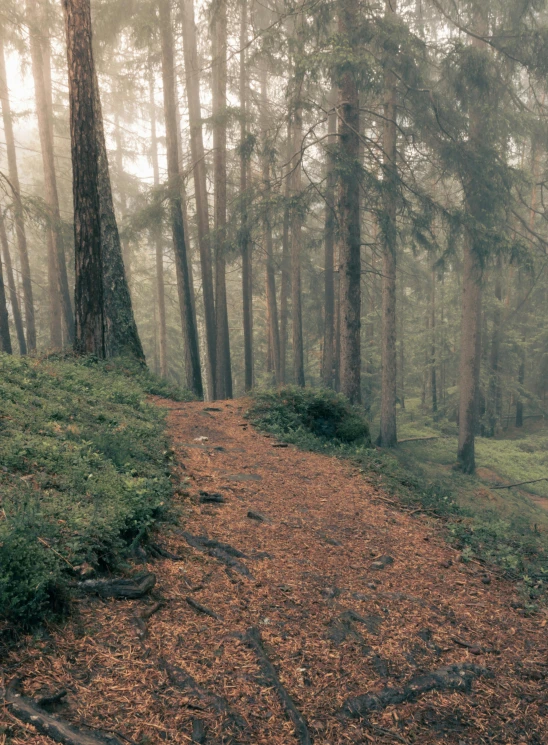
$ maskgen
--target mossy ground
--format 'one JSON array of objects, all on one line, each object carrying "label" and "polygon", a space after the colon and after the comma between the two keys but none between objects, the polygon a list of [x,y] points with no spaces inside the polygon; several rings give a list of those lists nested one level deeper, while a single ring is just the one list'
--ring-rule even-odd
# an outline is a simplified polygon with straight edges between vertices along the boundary
[{"label": "mossy ground", "polygon": [[171,494],[169,449],[164,432],[163,412],[147,400],[148,392],[185,398],[185,393],[170,387],[142,370],[123,363],[105,363],[67,358],[32,359],[0,355],[0,617],[29,625],[62,609],[67,579],[75,576],[71,568],[86,563],[101,571],[119,567],[132,541],[144,532],[166,508]]},{"label": "mossy ground", "polygon": [[[308,428],[279,426],[284,422],[283,399],[278,393],[261,391],[257,393],[249,411],[249,417],[257,426],[304,448],[354,460],[363,471],[365,477],[399,499],[402,503],[422,508],[443,519],[448,539],[462,550],[463,560],[477,559],[495,564],[520,581],[527,601],[532,608],[548,587],[548,512],[540,507],[522,490],[491,490],[495,483],[511,483],[545,477],[548,472],[548,431],[537,427],[533,432],[509,433],[498,439],[478,438],[477,449],[478,473],[474,476],[466,476],[454,470],[457,449],[456,426],[446,422],[439,423],[420,409],[419,401],[409,401],[407,410],[399,412],[399,439],[435,437],[440,439],[404,443],[393,451],[381,451],[363,442],[345,443],[335,438],[318,437]],[[532,495],[548,496],[548,482],[529,486]],[[324,391],[312,391],[307,394],[309,398],[317,395],[324,404],[327,399]],[[371,431],[377,431],[374,422]]]}]

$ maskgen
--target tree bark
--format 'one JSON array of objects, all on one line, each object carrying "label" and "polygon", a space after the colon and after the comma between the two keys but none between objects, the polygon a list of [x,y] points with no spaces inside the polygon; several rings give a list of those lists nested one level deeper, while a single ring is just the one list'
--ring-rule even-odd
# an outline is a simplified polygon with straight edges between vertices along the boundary
[{"label": "tree bark", "polygon": [[103,273],[105,328],[105,347],[107,357],[128,356],[144,363],[145,359],[133,312],[131,297],[125,272],[122,248],[115,214],[104,129],[99,87],[96,73],[94,73],[93,82],[98,161]]},{"label": "tree bark", "polygon": [[275,384],[279,385],[282,379],[281,366],[280,333],[278,318],[272,227],[270,216],[271,182],[270,164],[271,158],[271,152],[268,134],[269,127],[267,68],[264,62],[261,68],[261,127],[264,137],[262,159],[262,173],[264,201],[267,206],[264,212],[264,235],[266,262],[266,285],[268,332],[270,343]]},{"label": "tree bark", "polygon": [[240,184],[241,218],[240,232],[242,263],[243,328],[244,332],[244,386],[246,392],[253,388],[253,319],[252,296],[252,268],[251,239],[248,214],[247,174],[249,162],[247,135],[247,91],[246,58],[245,50],[247,43],[247,0],[242,0],[240,31],[240,64],[239,71],[241,120],[240,143]]},{"label": "tree bark", "polygon": [[21,355],[26,355],[27,351],[24,329],[17,292],[7,237],[3,215],[0,209],[0,242],[9,291],[10,301],[18,342],[19,350]]},{"label": "tree bark", "polygon": [[219,0],[214,7],[211,25],[212,53],[212,106],[213,130],[214,192],[214,223],[215,237],[214,241],[215,271],[216,352],[216,380],[217,396],[223,399],[232,397],[232,382],[226,284],[226,265],[225,252],[227,209],[227,199],[226,195],[227,181],[226,150],[227,146],[226,125],[227,65],[227,11],[226,0]]},{"label": "tree bark", "polygon": [[12,354],[12,348],[9,324],[5,285],[2,264],[0,260],[0,352]]},{"label": "tree bark", "polygon": [[324,226],[324,325],[323,342],[322,381],[324,386],[332,388],[334,384],[334,350],[335,312],[334,271],[335,218],[335,195],[336,177],[333,151],[336,143],[337,119],[337,112],[335,106],[335,95],[331,90],[328,100],[329,111],[328,116],[328,133],[326,159],[325,221]]},{"label": "tree bark", "polygon": [[200,96],[200,68],[198,62],[193,0],[180,0],[182,19],[183,48],[187,98],[189,114],[191,155],[193,163],[193,174],[202,281],[202,285],[207,348],[208,352],[206,363],[207,386],[211,397],[216,398],[215,384],[216,380],[216,322],[208,211],[208,201],[206,175],[206,165],[203,141]]},{"label": "tree bark", "polygon": [[25,310],[26,332],[26,343],[27,351],[32,353],[36,348],[36,331],[32,283],[26,236],[23,206],[21,196],[11,110],[6,72],[3,31],[0,27],[0,98],[1,102],[10,182],[13,190],[14,216],[15,229],[20,263],[23,292],[23,302]]},{"label": "tree bark", "polygon": [[51,75],[49,38],[41,33],[41,25],[44,21],[45,13],[39,13],[37,0],[27,0],[27,11],[29,26],[31,56],[38,124],[44,174],[45,200],[50,210],[50,220],[48,244],[49,262],[51,267],[50,296],[50,311],[52,316],[50,326],[52,347],[61,347],[63,343],[59,316],[61,313],[66,340],[71,345],[74,341],[74,320],[69,289],[55,166],[53,128],[53,106],[51,92]]},{"label": "tree bark", "polygon": [[502,337],[502,260],[498,256],[495,272],[495,305],[493,313],[493,326],[491,342],[489,388],[488,403],[489,409],[488,416],[489,436],[494,437],[496,430],[496,425],[502,409],[500,378],[500,352]]},{"label": "tree bark", "polygon": [[[398,185],[397,150],[397,79],[391,68],[390,54],[388,52],[385,64],[384,96],[383,147],[383,222],[382,226],[383,258],[382,302],[381,395],[380,435],[377,443],[383,447],[395,447],[397,442],[396,404],[397,392],[396,311],[396,282],[397,206],[396,202]],[[396,0],[385,0],[385,18],[392,19],[396,14]]]},{"label": "tree bark", "polygon": [[92,48],[91,14],[89,0],[63,0],[65,15],[69,85],[71,144],[73,172],[74,226],[75,244],[75,349],[77,353],[92,354],[100,358],[105,358],[105,321],[103,299],[103,282],[99,171],[99,158],[95,99],[94,62]]},{"label": "tree bark", "polygon": [[177,134],[175,91],[175,76],[170,0],[158,0],[162,55],[162,69],[168,175],[169,199],[179,298],[183,336],[186,349],[185,369],[187,385],[194,394],[201,398],[203,393],[197,333],[193,320],[190,278],[182,212]]},{"label": "tree bark", "polygon": [[[475,438],[478,422],[478,406],[481,348],[482,271],[479,250],[472,233],[468,231],[464,243],[461,348],[459,372],[459,416],[458,465],[463,472],[470,474],[475,471]],[[472,150],[479,151],[482,144],[482,113],[477,103],[473,103],[469,115],[469,137]],[[482,208],[478,201],[477,189],[471,184],[466,184],[466,207],[476,222],[481,224],[483,217]],[[487,30],[488,23],[486,11],[478,7],[477,32],[480,37]],[[479,39],[474,38],[471,43],[477,47],[482,47],[486,44]],[[473,173],[469,178],[473,181]]]},{"label": "tree bark", "polygon": [[438,410],[437,377],[437,370],[436,366],[437,362],[436,347],[436,274],[433,268],[431,279],[431,356],[430,362],[431,374],[431,387],[432,411],[435,415]]},{"label": "tree bark", "polygon": [[[163,256],[162,224],[160,220],[153,227],[151,233],[155,251],[156,273],[156,291],[158,310],[158,336],[159,358],[159,372],[162,377],[167,377],[168,373],[167,348],[167,334]],[[154,80],[152,70],[149,75],[149,98],[151,129],[151,156],[153,171],[154,187],[158,188],[160,183],[156,123],[156,110],[154,98]]]},{"label": "tree bark", "polygon": [[[123,224],[127,215],[127,197],[125,189],[124,180],[123,147],[123,140],[119,120],[119,113],[117,107],[115,107],[114,114],[115,159],[118,182],[118,191],[120,203],[120,216]],[[122,253],[126,280],[129,288],[131,280],[131,253],[130,242],[125,238],[121,240]]]},{"label": "tree bark", "polygon": [[[339,83],[339,117],[338,128],[341,153],[341,174],[339,178],[338,210],[339,228],[339,292],[340,314],[340,389],[353,405],[361,402],[361,357],[360,340],[361,318],[361,290],[360,179],[359,99],[355,75],[350,69],[342,73]],[[338,20],[339,34],[353,51],[355,31],[358,25],[358,0],[339,0]]]},{"label": "tree bark", "polygon": [[302,143],[302,112],[301,91],[303,82],[301,73],[300,78],[296,83],[296,90],[293,105],[291,133],[292,149],[292,168],[291,187],[292,205],[290,217],[291,239],[291,301],[294,381],[297,386],[305,387],[302,311],[301,262],[302,230],[302,205],[298,203],[302,195],[301,151]]},{"label": "tree bark", "polygon": [[290,162],[292,157],[291,132],[291,125],[288,119],[287,132],[287,154],[288,170],[284,179],[284,201],[282,235],[282,255],[280,301],[280,383],[285,385],[287,378],[287,351],[289,316],[289,297],[291,290],[291,268],[290,245],[290,210],[289,206],[291,178],[290,173]]}]

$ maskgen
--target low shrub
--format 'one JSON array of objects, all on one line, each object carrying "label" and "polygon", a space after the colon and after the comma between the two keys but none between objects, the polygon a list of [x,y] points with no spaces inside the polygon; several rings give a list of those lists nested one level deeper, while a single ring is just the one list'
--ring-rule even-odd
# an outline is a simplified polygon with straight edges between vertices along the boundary
[{"label": "low shrub", "polygon": [[351,406],[345,397],[330,390],[288,386],[275,390],[259,391],[254,394],[252,407],[247,414],[257,425],[285,439],[289,436],[292,440],[300,435],[310,435],[324,442],[333,441],[346,444],[359,443],[366,446],[370,445],[369,426],[365,418],[357,408]]}]

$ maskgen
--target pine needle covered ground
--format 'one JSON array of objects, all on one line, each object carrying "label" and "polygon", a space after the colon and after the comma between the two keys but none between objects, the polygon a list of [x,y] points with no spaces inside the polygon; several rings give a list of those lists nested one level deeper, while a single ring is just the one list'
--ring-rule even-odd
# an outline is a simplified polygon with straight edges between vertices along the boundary
[{"label": "pine needle covered ground", "polygon": [[[526,609],[515,585],[499,570],[470,560],[445,540],[443,522],[416,508],[396,506],[386,492],[366,480],[363,468],[352,461],[320,452],[306,452],[253,428],[245,416],[249,403],[229,402],[178,404],[158,401],[169,408],[169,433],[176,456],[174,510],[179,515],[157,532],[155,556],[141,557],[158,580],[150,596],[130,601],[82,597],[72,601],[73,619],[61,628],[50,625],[46,634],[18,638],[17,646],[3,648],[4,676],[24,676],[24,692],[36,699],[65,688],[67,693],[57,715],[94,733],[99,729],[124,742],[154,745],[191,742],[266,745],[369,743],[493,743],[541,745],[546,742],[546,614]],[[16,721],[6,707],[0,716],[11,745],[49,745],[50,740]]]}]

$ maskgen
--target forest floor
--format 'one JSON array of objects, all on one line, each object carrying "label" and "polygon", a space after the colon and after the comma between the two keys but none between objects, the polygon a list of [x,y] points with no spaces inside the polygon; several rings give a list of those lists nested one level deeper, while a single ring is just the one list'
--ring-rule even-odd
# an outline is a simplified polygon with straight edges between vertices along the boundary
[{"label": "forest floor", "polygon": [[[460,554],[445,543],[442,524],[418,511],[400,509],[364,479],[350,461],[279,446],[276,440],[255,430],[243,417],[245,402],[179,404],[158,399],[156,403],[169,408],[168,426],[177,460],[175,475],[179,485],[173,523],[160,526],[155,540],[176,557],[148,561],[148,570],[156,574],[156,585],[149,598],[135,601],[80,599],[68,623],[20,640],[4,661],[4,675],[24,677],[24,692],[36,698],[64,688],[68,693],[56,714],[74,723],[117,734],[118,741],[151,745],[167,742],[235,743],[261,745],[369,743],[548,744],[548,660],[547,615],[526,615],[514,586],[493,569],[459,561]],[[13,718],[5,706],[0,712],[0,745],[49,745],[51,741]],[[137,615],[157,611],[144,623]]]}]

